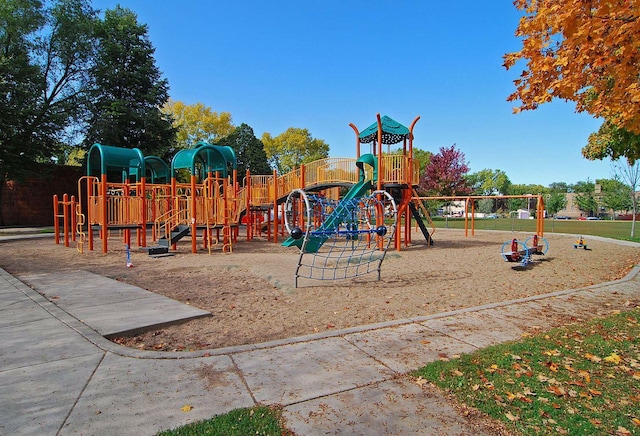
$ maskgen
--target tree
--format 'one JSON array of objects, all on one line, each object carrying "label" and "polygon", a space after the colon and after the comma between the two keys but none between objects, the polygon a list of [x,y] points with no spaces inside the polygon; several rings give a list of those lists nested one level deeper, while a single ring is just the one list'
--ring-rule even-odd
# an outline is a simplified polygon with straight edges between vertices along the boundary
[{"label": "tree", "polygon": [[0,179],[21,177],[27,173],[33,162],[51,162],[62,156],[66,148],[63,142],[72,139],[75,127],[83,118],[88,65],[93,55],[94,32],[96,12],[91,8],[89,0],[57,0],[46,9],[41,1],[29,0],[10,1],[0,4],[0,121]]},{"label": "tree", "polygon": [[286,131],[273,138],[270,133],[266,132],[262,135],[262,140],[267,157],[272,167],[276,168],[279,174],[286,174],[302,164],[308,163],[316,160],[328,157],[329,149],[329,145],[320,139],[313,138],[307,129],[290,127]]},{"label": "tree", "polygon": [[173,126],[177,130],[176,145],[177,149],[186,149],[191,148],[197,143],[201,141],[213,144],[217,143],[220,138],[230,135],[234,130],[235,127],[232,122],[232,118],[230,112],[215,112],[209,107],[199,102],[192,105],[187,105],[180,101],[169,100],[163,107],[161,111],[173,119]]},{"label": "tree", "polygon": [[565,182],[554,182],[550,184],[549,185],[549,191],[552,192],[556,192],[567,193],[572,192],[572,189],[570,185]]},{"label": "tree", "polygon": [[419,162],[419,168],[422,172],[430,162],[432,154],[431,152],[414,147],[412,151],[413,153],[413,158]]},{"label": "tree", "polygon": [[463,152],[456,149],[455,144],[448,148],[441,147],[439,153],[432,155],[430,163],[426,167],[420,181],[420,185],[429,195],[440,196],[450,196],[465,195],[469,194],[471,190],[464,176],[470,170],[465,161],[465,157]]},{"label": "tree", "polygon": [[594,195],[595,186],[593,182],[588,180],[586,181],[580,181],[575,184],[573,189],[576,194],[575,200],[577,205],[580,210],[586,212],[588,216],[592,216],[597,213],[598,209],[598,203]]},{"label": "tree", "polygon": [[244,123],[235,128],[231,134],[219,140],[218,144],[232,147],[235,151],[238,164],[238,170],[239,178],[243,177],[248,169],[253,175],[271,174],[272,170],[268,162],[267,156],[264,149],[264,145],[260,140],[255,137],[253,129],[248,125]]},{"label": "tree", "polygon": [[489,214],[493,212],[494,210],[495,203],[493,199],[487,198],[488,199],[483,199],[478,201],[478,211],[485,214]]},{"label": "tree", "polygon": [[640,10],[635,1],[619,0],[610,1],[560,0],[514,0],[515,7],[524,12],[515,34],[522,39],[522,47],[520,51],[504,55],[504,66],[509,70],[520,60],[527,60],[526,68],[515,82],[516,91],[508,97],[509,101],[520,100],[521,104],[515,111],[536,109],[539,105],[557,98],[575,102],[577,112],[585,111],[596,117],[602,117],[617,126],[640,135],[640,112],[637,105],[640,100],[640,51],[637,46],[640,33]]},{"label": "tree", "polygon": [[[508,195],[542,195],[548,192],[548,189],[541,185],[535,184],[512,184],[507,192]],[[537,208],[537,200],[534,196],[529,198],[510,198],[507,202],[509,210],[525,209]]]},{"label": "tree", "polygon": [[468,175],[467,180],[471,188],[474,195],[501,195],[507,193],[511,185],[511,183],[508,177],[504,171],[498,170],[484,169],[478,172]]},{"label": "tree", "polygon": [[632,204],[632,217],[631,238],[635,237],[635,226],[637,210],[637,189],[640,182],[640,162],[631,162],[630,160],[622,161],[618,160],[613,162],[615,174],[629,186]]},{"label": "tree", "polygon": [[[414,147],[412,151],[414,160],[418,160],[419,164],[420,171],[423,171],[425,167],[429,164],[432,154],[431,152]],[[403,155],[403,148],[398,148],[390,153],[396,155]]]},{"label": "tree", "polygon": [[546,209],[551,215],[555,216],[558,212],[566,207],[567,202],[566,193],[555,191],[550,193],[545,196],[545,205]]},{"label": "tree", "polygon": [[167,159],[175,140],[175,130],[172,126],[170,117],[162,113],[160,109],[168,100],[168,84],[155,64],[154,49],[149,39],[147,26],[138,23],[136,14],[128,9],[118,6],[105,12],[104,19],[98,26],[98,36],[99,42],[96,62],[90,71],[93,80],[90,124],[84,142],[87,147],[96,142],[108,145],[140,149],[146,155],[156,155]]},{"label": "tree", "polygon": [[84,96],[88,64],[93,54],[95,14],[88,0],[55,0],[46,8],[42,1],[30,0],[0,1],[0,195],[7,179],[21,179],[34,172],[33,162],[54,162],[64,160],[69,147],[63,143],[72,139],[74,128],[83,118]]},{"label": "tree", "polygon": [[616,160],[622,157],[626,157],[632,163],[640,157],[640,134],[636,134],[617,126],[609,121],[605,121],[600,127],[598,131],[589,135],[588,141],[587,145],[583,147],[582,152],[583,156],[590,160],[601,160],[607,157]]},{"label": "tree", "polygon": [[597,182],[601,187],[602,194],[601,201],[603,205],[614,213],[622,210],[627,211],[632,208],[632,204],[630,192],[630,188],[619,180],[617,178],[613,179],[605,179],[597,180]]}]

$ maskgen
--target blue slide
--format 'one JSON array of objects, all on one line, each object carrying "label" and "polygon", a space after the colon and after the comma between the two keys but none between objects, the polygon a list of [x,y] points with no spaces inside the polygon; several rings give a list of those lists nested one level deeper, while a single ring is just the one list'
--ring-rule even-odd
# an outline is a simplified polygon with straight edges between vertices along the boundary
[{"label": "blue slide", "polygon": [[[333,211],[316,231],[320,234],[318,235],[309,235],[305,248],[305,252],[314,253],[318,251],[325,241],[329,238],[328,234],[332,233],[341,225],[345,218],[347,218],[350,211],[345,205],[349,203],[352,199],[362,197],[368,192],[372,190],[373,185],[371,180],[361,180],[352,187]],[[288,247],[293,246],[301,248],[305,238],[295,239],[290,237],[281,244]]]}]

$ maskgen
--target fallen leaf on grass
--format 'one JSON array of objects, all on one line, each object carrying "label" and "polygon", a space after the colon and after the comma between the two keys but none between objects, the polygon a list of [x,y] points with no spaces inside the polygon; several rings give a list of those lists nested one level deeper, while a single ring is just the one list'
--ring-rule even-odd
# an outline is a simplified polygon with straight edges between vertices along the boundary
[{"label": "fallen leaf on grass", "polygon": [[612,353],[612,354],[604,358],[604,361],[610,363],[617,365],[621,362],[621,357],[615,353]]},{"label": "fallen leaf on grass", "polygon": [[586,358],[590,360],[595,363],[598,363],[603,359],[598,356],[594,355],[590,353],[587,353],[583,356]]},{"label": "fallen leaf on grass", "polygon": [[504,415],[511,421],[517,421],[521,418],[519,416],[515,415],[514,415],[510,412],[508,412]]},{"label": "fallen leaf on grass", "polygon": [[636,426],[640,426],[640,419],[636,418],[631,419],[632,423],[636,425]]}]

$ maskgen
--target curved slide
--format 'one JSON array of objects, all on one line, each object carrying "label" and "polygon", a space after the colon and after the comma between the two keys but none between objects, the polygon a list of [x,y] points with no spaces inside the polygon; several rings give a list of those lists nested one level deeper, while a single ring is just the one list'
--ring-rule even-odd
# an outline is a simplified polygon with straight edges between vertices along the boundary
[{"label": "curved slide", "polygon": [[[320,235],[309,235],[305,248],[305,252],[314,253],[318,251],[325,241],[329,238],[328,234],[336,230],[341,225],[343,221],[348,215],[350,211],[345,206],[350,200],[363,196],[372,189],[373,185],[371,180],[361,180],[353,185],[334,210],[327,218],[320,227],[316,230]],[[288,247],[293,246],[301,248],[305,238],[295,239],[289,237],[281,244]],[[327,231],[327,234],[322,233]]]}]

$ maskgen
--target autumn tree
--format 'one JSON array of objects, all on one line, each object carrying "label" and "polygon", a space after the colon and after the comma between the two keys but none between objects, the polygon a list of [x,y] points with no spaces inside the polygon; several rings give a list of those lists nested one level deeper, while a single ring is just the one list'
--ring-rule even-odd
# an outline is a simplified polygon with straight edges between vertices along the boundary
[{"label": "autumn tree", "polygon": [[328,157],[329,151],[329,146],[325,141],[312,137],[308,129],[290,127],[286,131],[275,137],[266,131],[261,138],[268,159],[272,167],[276,168],[279,174],[285,174],[289,172],[303,164]]},{"label": "autumn tree", "polygon": [[156,155],[167,159],[175,141],[175,131],[168,116],[159,110],[168,101],[168,81],[162,77],[153,57],[155,50],[149,38],[147,26],[138,22],[136,14],[127,8],[116,6],[115,9],[105,11],[104,18],[98,26],[98,49],[96,61],[90,71],[93,83],[90,108],[91,115],[84,143],[87,147],[96,142],[108,145],[131,148],[139,148],[146,155]]},{"label": "autumn tree", "polygon": [[269,164],[263,143],[254,134],[254,130],[248,125],[244,123],[234,129],[229,135],[219,139],[216,143],[232,147],[235,152],[237,160],[239,177],[242,178],[248,169],[252,175],[258,175],[271,174],[272,170]]},{"label": "autumn tree", "polygon": [[162,108],[162,112],[170,116],[173,120],[173,126],[177,130],[176,139],[176,149],[192,148],[197,143],[202,141],[216,145],[219,139],[229,135],[233,132],[235,127],[232,122],[232,115],[228,112],[217,112],[200,102],[191,105],[187,105],[180,101],[175,101],[170,99]]},{"label": "autumn tree", "polygon": [[430,163],[426,166],[420,181],[420,187],[430,195],[437,196],[448,196],[465,195],[469,194],[471,190],[464,176],[468,173],[469,168],[465,160],[464,153],[456,148],[455,144],[448,148],[442,146],[439,152],[431,156]]},{"label": "autumn tree", "polygon": [[519,51],[504,55],[504,67],[511,69],[520,61],[526,61],[526,67],[515,81],[516,91],[508,97],[509,101],[520,101],[520,105],[515,111],[535,109],[540,105],[558,98],[575,102],[577,111],[600,117],[631,133],[640,134],[640,51],[637,46],[640,35],[640,10],[637,1],[621,0],[514,0],[515,7],[524,12],[515,34],[522,39],[522,47]]},{"label": "autumn tree", "polygon": [[583,147],[582,152],[583,156],[590,160],[601,160],[608,157],[614,160],[621,158],[625,158],[631,161],[632,163],[640,158],[640,134],[636,134],[617,126],[609,121],[605,121],[600,127],[598,131],[589,135],[587,144]]}]

